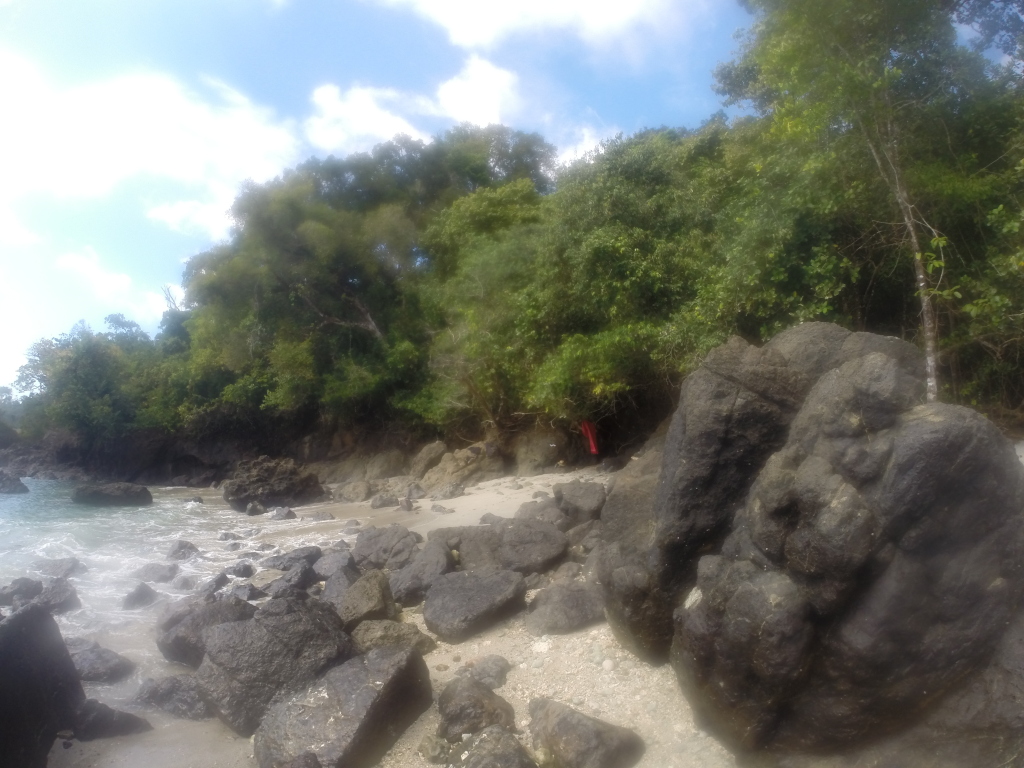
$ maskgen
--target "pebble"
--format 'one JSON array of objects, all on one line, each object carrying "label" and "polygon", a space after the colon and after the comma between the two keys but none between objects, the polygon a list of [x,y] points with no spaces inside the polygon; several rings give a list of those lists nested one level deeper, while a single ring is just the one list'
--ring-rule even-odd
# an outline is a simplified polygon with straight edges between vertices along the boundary
[{"label": "pebble", "polygon": [[536,659],[532,662],[531,666],[536,669],[543,667],[544,663],[543,659]]},{"label": "pebble", "polygon": [[613,671],[616,667],[616,662],[612,659],[609,658],[604,660],[602,664],[602,668],[606,671]]}]

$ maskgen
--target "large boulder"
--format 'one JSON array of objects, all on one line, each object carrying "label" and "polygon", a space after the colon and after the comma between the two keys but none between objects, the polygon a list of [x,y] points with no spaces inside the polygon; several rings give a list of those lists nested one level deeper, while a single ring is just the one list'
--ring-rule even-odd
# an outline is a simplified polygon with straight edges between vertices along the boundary
[{"label": "large boulder", "polygon": [[433,703],[429,673],[421,656],[410,648],[378,648],[334,668],[302,692],[280,701],[270,708],[255,734],[254,754],[260,768],[274,768],[311,752],[322,766],[333,768],[369,768],[377,763],[400,736]]},{"label": "large boulder", "polygon": [[497,568],[516,571],[526,575],[543,572],[558,564],[565,557],[568,547],[568,538],[552,524],[541,520],[521,519],[502,519],[493,525],[469,526],[436,529],[429,532],[428,539],[442,541],[451,549],[458,552],[460,566],[466,570]]},{"label": "large boulder", "polygon": [[452,571],[455,566],[451,551],[443,541],[435,539],[427,542],[411,563],[400,570],[392,573],[389,578],[391,590],[395,600],[402,605],[411,606],[421,602],[434,579]]},{"label": "large boulder", "polygon": [[116,483],[84,485],[75,488],[71,497],[72,503],[94,506],[144,506],[152,504],[152,496],[147,487],[131,483],[117,482]]},{"label": "large boulder", "polygon": [[662,466],[653,501],[653,528],[649,542],[630,535],[638,548],[632,552],[612,537],[617,526],[607,519],[606,541],[615,542],[603,550],[601,580],[607,591],[607,606],[613,629],[636,651],[657,660],[666,659],[673,632],[671,614],[679,595],[694,583],[700,553],[719,549],[761,466],[785,443],[790,425],[815,382],[829,371],[874,351],[885,355],[914,382],[923,376],[923,360],[915,347],[897,339],[847,331],[826,323],[806,323],[780,334],[759,349],[736,337],[709,353],[703,364],[684,381],[663,449]]},{"label": "large boulder", "polygon": [[391,571],[396,571],[410,564],[418,552],[421,537],[397,523],[384,528],[371,527],[359,532],[352,554],[358,567],[364,569],[385,569]]},{"label": "large boulder", "polygon": [[427,628],[448,642],[457,642],[484,630],[506,617],[522,610],[526,586],[522,575],[513,571],[503,570],[462,571],[446,574],[435,579],[428,592],[423,610],[424,620]]},{"label": "large boulder", "polygon": [[55,621],[46,609],[37,605],[29,605],[0,620],[0,752],[4,764],[24,768],[45,768],[49,751],[59,731],[74,728],[76,713],[86,699],[77,672]]},{"label": "large boulder", "polygon": [[[42,591],[30,601],[34,604],[39,604],[54,614],[63,613],[80,608],[82,604],[76,590],[67,579],[51,579],[46,582]],[[16,599],[14,607],[18,607],[23,603]]]},{"label": "large boulder", "polygon": [[290,459],[273,459],[263,456],[257,459],[239,463],[232,478],[223,483],[223,497],[235,511],[244,512],[249,502],[257,502],[265,507],[272,506],[296,506],[320,500],[327,495],[314,474],[302,470]]},{"label": "large boulder", "polygon": [[304,688],[328,669],[349,659],[356,653],[355,645],[343,628],[341,620],[330,606],[313,600],[272,599],[261,607],[250,620],[215,625],[202,632],[206,654],[196,674],[203,697],[216,711],[221,720],[242,736],[249,736],[256,730],[274,697]]},{"label": "large boulder", "polygon": [[667,440],[655,504],[656,531],[645,557],[620,563],[603,582],[610,603],[642,605],[644,613],[609,610],[620,631],[644,638],[648,648],[670,637],[674,670],[705,722],[739,747],[810,750],[835,749],[906,727],[988,660],[1014,614],[1022,585],[1024,472],[1010,444],[982,416],[961,407],[924,403],[923,364],[915,348],[896,340],[811,323],[780,335],[760,350],[734,340],[710,355],[706,364],[687,379]]},{"label": "large boulder", "polygon": [[248,603],[233,597],[221,600],[189,602],[170,614],[158,627],[164,631],[157,637],[156,643],[163,656],[169,661],[181,663],[196,668],[201,664],[206,651],[203,630],[227,622],[239,622],[252,618],[256,611],[255,607]]},{"label": "large boulder", "polygon": [[336,612],[342,620],[345,630],[350,632],[364,620],[395,620],[398,610],[392,595],[387,575],[379,570],[370,570],[354,582],[344,593],[340,600],[335,604]]}]

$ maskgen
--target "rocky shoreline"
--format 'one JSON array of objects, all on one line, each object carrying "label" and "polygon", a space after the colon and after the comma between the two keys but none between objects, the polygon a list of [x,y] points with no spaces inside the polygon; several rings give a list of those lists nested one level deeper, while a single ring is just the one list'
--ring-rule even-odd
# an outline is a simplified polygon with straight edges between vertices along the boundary
[{"label": "rocky shoreline", "polygon": [[[204,705],[241,738],[253,737],[251,754],[260,767],[415,764],[604,767],[754,764],[769,766],[1011,766],[1024,752],[1024,622],[1018,609],[1024,585],[1024,469],[1010,444],[984,419],[967,409],[924,403],[920,354],[904,342],[813,323],[785,332],[760,350],[735,339],[714,352],[684,384],[678,412],[619,472],[606,466],[570,474],[509,477],[501,446],[485,443],[456,452],[431,444],[417,454],[336,467],[328,489],[294,464],[260,459],[243,464],[222,492],[242,521],[291,513],[272,505],[332,496],[370,514],[345,524],[323,503],[302,514],[344,537],[267,555],[249,534],[224,531],[225,550],[239,553],[240,562],[196,586],[195,596],[165,609],[158,621],[158,647],[167,659],[194,669],[194,675],[150,685]],[[693,726],[689,704],[729,750]],[[185,542],[167,557],[193,557]],[[14,594],[15,605],[40,598]]]}]

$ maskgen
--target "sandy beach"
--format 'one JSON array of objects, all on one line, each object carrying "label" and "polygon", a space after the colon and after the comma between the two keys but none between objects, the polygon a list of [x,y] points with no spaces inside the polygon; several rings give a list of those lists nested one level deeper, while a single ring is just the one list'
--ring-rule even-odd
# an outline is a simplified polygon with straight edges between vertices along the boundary
[{"label": "sandy beach", "polygon": [[[496,691],[513,705],[523,741],[529,748],[527,703],[535,697],[550,697],[612,723],[634,729],[647,744],[640,768],[727,768],[737,765],[732,755],[697,726],[669,666],[649,667],[622,650],[605,623],[567,635],[536,637],[525,631],[522,614],[455,646],[439,641],[437,649],[426,656],[436,697],[463,664],[484,655],[499,654],[513,665],[505,685]],[[252,739],[239,737],[216,720],[194,722],[176,719],[158,711],[137,709],[129,703],[143,677],[157,677],[189,670],[164,661],[155,648],[152,619],[145,625],[95,634],[90,637],[138,662],[140,668],[129,680],[117,685],[86,684],[87,694],[109,704],[144,715],[154,727],[151,733],[86,743],[56,741],[48,764],[53,768],[252,768]],[[506,477],[468,488],[464,496],[443,502],[453,513],[435,514],[428,499],[419,502],[419,509],[407,513],[396,508],[372,510],[367,502],[359,504],[323,503],[296,509],[300,519],[261,532],[256,538],[287,548],[306,541],[338,541],[347,522],[355,518],[363,526],[399,523],[423,535],[439,527],[477,524],[484,513],[509,517],[538,491],[549,492],[554,484],[575,479],[608,483],[613,476],[591,468],[521,479]],[[384,768],[416,768],[430,764],[416,752],[421,741],[438,727],[437,708],[431,708],[404,734],[379,764]],[[427,633],[419,607],[403,611],[401,618]],[[335,520],[311,522],[300,517],[328,510]],[[238,529],[252,527],[256,520],[239,515]]]}]

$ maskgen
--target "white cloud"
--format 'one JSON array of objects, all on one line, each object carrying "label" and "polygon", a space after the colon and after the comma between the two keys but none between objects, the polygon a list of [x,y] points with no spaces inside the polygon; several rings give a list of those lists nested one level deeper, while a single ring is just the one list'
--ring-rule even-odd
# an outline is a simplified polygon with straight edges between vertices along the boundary
[{"label": "white cloud", "polygon": [[55,263],[57,269],[65,273],[71,273],[83,282],[99,300],[107,301],[126,295],[132,288],[132,279],[128,275],[107,271],[101,266],[98,254],[90,246],[79,252],[67,253],[58,257]]},{"label": "white cloud", "polygon": [[517,75],[473,54],[458,75],[440,85],[437,90],[438,113],[451,117],[457,121],[485,125],[502,122],[519,110],[520,106]]},{"label": "white cloud", "polygon": [[567,133],[566,140],[560,143],[558,162],[562,164],[566,164],[585,157],[589,154],[600,150],[600,145],[602,141],[615,135],[618,131],[613,128],[607,128],[599,129],[585,124]]},{"label": "white cloud", "polygon": [[401,133],[424,140],[430,137],[414,126],[411,120],[418,117],[440,118],[483,125],[508,121],[521,109],[518,75],[473,54],[455,76],[439,85],[433,96],[405,93],[394,89],[353,86],[342,92],[338,86],[330,84],[317,88],[312,95],[314,113],[304,124],[306,138],[313,146],[324,151],[343,153],[366,150]]},{"label": "white cloud", "polygon": [[443,27],[453,44],[467,48],[488,47],[513,33],[542,31],[547,29],[568,30],[577,34],[589,44],[605,44],[613,39],[636,31],[663,28],[668,20],[675,20],[682,11],[705,8],[705,0],[598,0],[518,0],[514,3],[498,3],[479,0],[369,0],[376,3],[397,7],[407,7]]},{"label": "white cloud", "polygon": [[100,198],[128,179],[147,177],[178,183],[187,199],[154,204],[153,217],[183,228],[198,229],[218,238],[225,234],[230,223],[225,212],[244,179],[268,180],[300,157],[300,144],[294,127],[222,83],[208,79],[204,84],[208,92],[194,93],[169,76],[147,73],[127,75],[67,88],[50,83],[29,61],[0,49],[0,100],[7,115],[18,115],[19,119],[0,121],[0,209],[9,217],[13,201],[22,196],[39,195],[60,198]]},{"label": "white cloud", "polygon": [[315,110],[313,115],[305,123],[306,138],[316,147],[326,150],[363,151],[400,133],[423,139],[427,137],[394,111],[406,100],[400,92],[388,89],[354,86],[342,93],[336,85],[330,84],[316,88],[311,97]]}]

